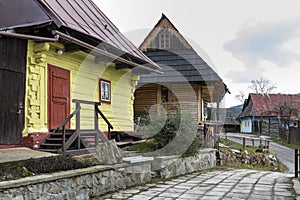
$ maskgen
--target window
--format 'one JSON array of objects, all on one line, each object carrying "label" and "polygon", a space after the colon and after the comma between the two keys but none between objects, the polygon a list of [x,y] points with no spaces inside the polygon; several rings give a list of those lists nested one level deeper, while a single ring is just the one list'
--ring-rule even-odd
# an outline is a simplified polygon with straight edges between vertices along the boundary
[{"label": "window", "polygon": [[100,78],[99,85],[100,102],[107,103],[111,104],[111,86],[110,81],[105,80],[101,79]]},{"label": "window", "polygon": [[170,34],[168,30],[164,29],[163,29],[159,35],[159,48],[162,49],[170,49]]}]

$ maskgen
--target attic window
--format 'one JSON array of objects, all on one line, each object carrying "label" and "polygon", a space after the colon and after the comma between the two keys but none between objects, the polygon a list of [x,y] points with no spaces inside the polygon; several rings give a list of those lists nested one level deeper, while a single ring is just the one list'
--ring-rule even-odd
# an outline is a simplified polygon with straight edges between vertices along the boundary
[{"label": "attic window", "polygon": [[164,31],[163,29],[159,35],[159,48],[162,49],[170,49],[170,35],[169,31],[164,29]]},{"label": "attic window", "polygon": [[99,87],[100,91],[99,90],[100,98],[100,102],[105,103],[106,103],[110,104],[111,102],[111,86],[110,81],[105,80],[101,79],[100,79],[99,83]]}]

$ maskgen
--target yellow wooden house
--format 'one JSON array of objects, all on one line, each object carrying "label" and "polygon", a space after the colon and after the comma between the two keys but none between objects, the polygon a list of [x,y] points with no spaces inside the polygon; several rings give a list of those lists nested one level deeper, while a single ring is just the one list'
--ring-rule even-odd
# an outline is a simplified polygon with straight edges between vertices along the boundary
[{"label": "yellow wooden house", "polygon": [[[4,106],[0,102],[0,107],[9,107],[6,114],[0,115],[2,123],[0,125],[0,144],[22,144],[22,137],[32,138],[37,148],[44,138],[51,137],[53,141],[57,139],[49,133],[60,135],[64,138],[63,143],[67,143],[67,147],[63,148],[61,143],[57,142],[57,148],[51,147],[55,151],[67,150],[77,140],[79,145],[84,146],[80,137],[88,130],[96,130],[95,138],[103,138],[103,132],[108,132],[112,129],[116,131],[133,131],[133,113],[134,91],[139,78],[137,73],[152,72],[160,72],[158,66],[149,59],[130,42],[91,0],[81,1],[72,0],[66,1],[37,0],[24,0],[17,3],[13,1],[5,1],[0,8],[0,44],[2,48],[0,52],[0,76],[12,75],[9,81],[0,80],[0,94],[6,98]],[[20,83],[18,87],[11,86],[17,79]],[[5,88],[11,88],[12,92],[6,95]],[[17,115],[17,121],[12,121],[13,115]],[[14,68],[20,68],[20,70],[10,70]],[[44,144],[43,148],[47,149],[47,144]],[[11,18],[11,13],[17,16]],[[135,67],[135,74],[131,71]],[[66,129],[74,130],[70,133]],[[64,130],[57,131],[58,127]]]}]

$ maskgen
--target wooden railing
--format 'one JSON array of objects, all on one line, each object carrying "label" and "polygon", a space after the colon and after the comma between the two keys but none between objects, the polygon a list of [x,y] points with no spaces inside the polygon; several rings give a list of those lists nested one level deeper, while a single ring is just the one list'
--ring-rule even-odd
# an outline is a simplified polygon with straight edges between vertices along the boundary
[{"label": "wooden railing", "polygon": [[108,127],[108,139],[111,140],[111,129],[113,129],[113,127],[106,117],[105,116],[100,110],[97,106],[96,109],[95,107],[96,111],[102,118],[106,123]]},{"label": "wooden railing", "polygon": [[58,130],[62,129],[62,145],[63,145],[62,149],[63,147],[62,151],[65,152],[66,149],[70,147],[69,146],[72,144],[69,145],[69,143],[67,148],[66,143],[66,131],[65,127],[68,122],[76,115],[80,112],[81,107],[79,107],[81,106],[77,107],[75,111],[68,116],[57,128],[54,132],[54,133]]},{"label": "wooden railing", "polygon": [[[59,131],[57,130],[62,130],[62,142],[63,146],[62,148],[62,152],[66,152],[74,142],[78,139],[77,148],[79,151],[81,148],[81,138],[85,136],[93,136],[95,141],[95,145],[99,145],[99,136],[102,141],[107,141],[107,139],[103,133],[99,130],[99,119],[98,114],[100,115],[103,120],[104,120],[108,127],[108,136],[110,140],[110,132],[113,127],[106,117],[105,116],[100,110],[98,107],[101,104],[98,102],[87,101],[75,99],[71,101],[76,104],[76,110],[65,119],[57,128],[54,132]],[[81,120],[80,116],[81,112],[81,104],[92,105],[94,105],[94,129],[82,129],[80,125]],[[66,140],[66,131],[65,127],[66,125],[76,114],[75,124],[76,122],[76,127],[74,133],[69,137],[67,141]]]}]

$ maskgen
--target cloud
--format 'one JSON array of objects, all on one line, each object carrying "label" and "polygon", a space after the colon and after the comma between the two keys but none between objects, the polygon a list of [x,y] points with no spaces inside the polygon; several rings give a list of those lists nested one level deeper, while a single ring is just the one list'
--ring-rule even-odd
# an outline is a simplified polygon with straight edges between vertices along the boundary
[{"label": "cloud", "polygon": [[274,64],[278,67],[285,67],[299,60],[300,54],[287,48],[285,44],[300,37],[300,18],[296,18],[274,23],[254,23],[245,25],[237,34],[236,38],[228,42],[223,45],[224,50],[231,52],[234,57],[243,63],[245,68],[244,71],[233,71],[229,72],[228,77],[229,77],[237,82],[245,81],[251,79],[264,72],[266,67],[269,67],[260,65],[264,60]]}]

